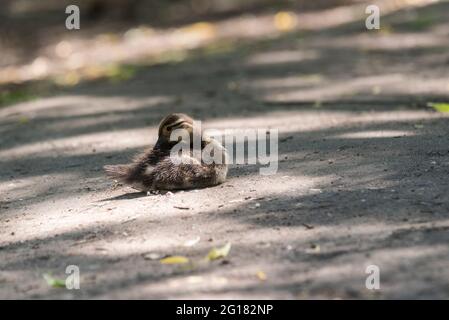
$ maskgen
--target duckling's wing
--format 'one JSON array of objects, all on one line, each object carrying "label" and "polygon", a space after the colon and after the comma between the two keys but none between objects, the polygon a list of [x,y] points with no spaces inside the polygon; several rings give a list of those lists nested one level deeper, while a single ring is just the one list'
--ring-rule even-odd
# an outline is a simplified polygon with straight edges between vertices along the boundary
[{"label": "duckling's wing", "polygon": [[202,188],[218,184],[216,168],[214,166],[201,164],[198,160],[192,157],[184,156],[178,158],[166,158],[155,166],[148,180],[144,182],[145,187],[151,185],[152,189],[168,190]]},{"label": "duckling's wing", "polygon": [[111,178],[114,179],[118,180],[122,182],[126,182],[128,181],[133,170],[132,169],[132,165],[124,164],[122,165],[105,165],[104,168],[106,175]]},{"label": "duckling's wing", "polygon": [[152,169],[157,162],[162,158],[167,155],[167,152],[155,148],[153,149],[148,149],[144,152],[134,157],[133,161],[129,164],[111,165],[107,165],[103,167],[107,176],[111,178],[132,186],[139,190],[143,190],[142,183],[143,180],[148,179],[148,173],[151,173]]}]

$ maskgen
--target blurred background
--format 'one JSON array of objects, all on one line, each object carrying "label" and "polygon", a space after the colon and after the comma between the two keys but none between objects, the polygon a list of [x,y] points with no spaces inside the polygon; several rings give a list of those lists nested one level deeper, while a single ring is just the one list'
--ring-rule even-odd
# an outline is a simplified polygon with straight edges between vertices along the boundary
[{"label": "blurred background", "polygon": [[[264,40],[275,39],[289,33],[294,34],[293,41],[299,39],[300,32],[327,29],[345,24],[357,23],[348,29],[366,32],[364,28],[365,7],[373,1],[353,0],[248,0],[243,2],[235,0],[166,0],[162,1],[142,0],[80,0],[76,1],[56,0],[3,0],[0,12],[0,87],[2,91],[0,104],[4,105],[29,98],[34,94],[41,94],[62,86],[74,86],[85,80],[93,80],[104,77],[125,80],[134,76],[137,66],[150,66],[161,63],[180,62],[201,51],[210,54],[229,52],[242,43],[258,45]],[[376,33],[385,35],[409,29],[410,32],[425,31],[447,17],[439,6],[427,11],[419,11],[421,7],[440,2],[432,0],[397,0],[393,1],[376,1],[384,18],[398,11],[406,12],[393,22],[382,20],[382,28]],[[65,7],[71,4],[79,5],[81,13],[81,30],[68,31],[65,27]],[[408,39],[410,46],[419,45],[416,39]],[[284,56],[273,57],[273,59],[289,59]],[[388,46],[394,46],[394,39]]]},{"label": "blurred background", "polygon": [[[1,10],[0,35],[0,51],[1,83],[27,81],[70,70],[76,70],[95,63],[121,62],[147,58],[170,50],[191,49],[205,45],[215,41],[273,36],[275,32],[292,30],[296,25],[293,11],[306,12],[361,1],[341,0],[316,1],[258,0],[249,0],[244,2],[233,0],[168,0],[164,1],[126,0],[89,0],[73,1],[45,0],[41,1],[19,0],[5,0]],[[66,19],[65,8],[71,4],[79,5],[81,13],[81,30],[70,32],[64,28]],[[20,66],[29,65],[28,72],[20,72]],[[290,10],[279,15],[275,15],[283,10]]]}]

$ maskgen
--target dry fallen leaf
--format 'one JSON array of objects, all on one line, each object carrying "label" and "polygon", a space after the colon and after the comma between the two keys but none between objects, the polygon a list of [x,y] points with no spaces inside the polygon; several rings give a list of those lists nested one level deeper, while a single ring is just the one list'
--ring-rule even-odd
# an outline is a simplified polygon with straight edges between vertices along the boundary
[{"label": "dry fallen leaf", "polygon": [[262,281],[264,281],[268,278],[267,277],[266,273],[262,271],[258,271],[256,274],[257,278]]},{"label": "dry fallen leaf", "polygon": [[206,257],[206,259],[210,261],[215,260],[226,257],[229,253],[231,248],[231,243],[228,242],[225,246],[219,248],[215,248],[211,249]]},{"label": "dry fallen leaf", "polygon": [[181,256],[171,256],[160,260],[160,263],[163,264],[185,264],[189,262],[189,260],[187,257]]}]

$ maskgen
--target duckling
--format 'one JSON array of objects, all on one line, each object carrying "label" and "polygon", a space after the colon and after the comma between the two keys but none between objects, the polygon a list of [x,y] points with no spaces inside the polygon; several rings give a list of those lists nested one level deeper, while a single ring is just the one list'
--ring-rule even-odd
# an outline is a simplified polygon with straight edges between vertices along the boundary
[{"label": "duckling", "polygon": [[[167,116],[160,122],[158,133],[158,139],[154,147],[146,151],[134,158],[130,164],[116,165],[106,165],[104,168],[106,173],[109,177],[119,181],[141,191],[168,190],[175,190],[201,188],[218,185],[224,182],[226,178],[228,169],[227,164],[227,152],[220,142],[201,133],[201,150],[208,146],[221,157],[222,161],[213,161],[206,163],[194,157],[193,138],[194,140],[193,119],[185,114],[175,113]],[[180,137],[178,141],[170,141],[170,134],[177,129],[185,129],[189,133],[190,145]],[[178,143],[185,144],[186,148],[189,152],[177,157],[171,157],[171,150]]]}]

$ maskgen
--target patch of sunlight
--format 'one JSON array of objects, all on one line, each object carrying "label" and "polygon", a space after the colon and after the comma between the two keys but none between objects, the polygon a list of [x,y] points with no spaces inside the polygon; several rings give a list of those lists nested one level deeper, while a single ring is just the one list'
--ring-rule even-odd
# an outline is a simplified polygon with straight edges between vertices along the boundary
[{"label": "patch of sunlight", "polygon": [[[146,197],[121,201],[104,201],[106,194],[102,192],[82,192],[76,191],[88,182],[73,185],[73,181],[80,181],[79,178],[67,176],[64,181],[57,182],[59,192],[39,203],[35,202],[27,205],[29,211],[33,213],[33,219],[22,221],[12,221],[10,226],[19,230],[30,230],[26,233],[18,231],[15,238],[7,237],[0,241],[24,241],[43,237],[50,238],[54,235],[73,232],[87,233],[91,230],[99,228],[113,230],[127,221],[138,221],[142,226],[156,221],[164,221],[168,219],[178,218],[186,213],[174,207],[178,203],[191,203],[192,213],[201,212],[217,212],[215,207],[205,208],[197,200],[205,197],[212,192],[217,193],[213,190],[206,189],[195,192],[183,192],[174,197]],[[170,246],[180,246],[186,239],[182,237],[172,237],[170,224],[161,223],[156,235],[148,236],[145,241],[134,242],[124,241],[120,233],[107,239],[108,248],[112,248],[110,253],[119,256],[125,256],[131,253],[143,253],[152,248],[164,248]],[[306,194],[319,183],[326,183],[331,178],[323,177],[314,178],[303,176],[288,177],[278,175],[263,178],[257,195],[266,199],[273,197],[286,196],[294,197],[300,194]],[[224,205],[222,210],[231,211],[239,208],[243,205],[251,205],[258,201],[245,199],[245,195],[235,192],[221,198]],[[143,228],[132,232],[134,236],[147,234],[147,229]],[[217,227],[224,222],[220,219],[215,222]],[[83,247],[83,252],[89,251],[90,245]],[[94,245],[90,253],[95,254]],[[66,240],[73,244],[73,239]],[[97,247],[100,241],[94,243]],[[51,200],[51,207],[47,206]],[[39,181],[38,177],[33,181]]]},{"label": "patch of sunlight", "polygon": [[18,192],[20,196],[25,196],[24,191],[28,190],[27,189],[27,188],[31,189],[36,186],[35,185],[36,181],[35,182],[35,177],[31,177],[27,178],[21,178],[15,179],[10,181],[0,182],[0,194],[5,194],[9,192]]},{"label": "patch of sunlight", "polygon": [[[223,276],[212,275],[200,276],[197,275],[193,276],[189,276],[181,278],[168,279],[162,286],[163,287],[159,289],[173,291],[174,293],[178,292],[193,292],[196,290],[205,290],[207,287],[207,290],[218,290],[224,288],[230,281],[229,279]],[[161,284],[157,284],[156,287],[161,286]],[[240,285],[243,280],[239,280]],[[248,283],[247,279],[245,279]]]},{"label": "patch of sunlight", "polygon": [[335,81],[324,84],[317,87],[307,88],[292,88],[280,93],[273,93],[269,92],[263,95],[264,101],[271,102],[302,101],[323,101],[345,97],[352,97],[363,92],[368,92],[372,93],[374,87],[382,85],[381,89],[385,86],[392,84],[399,84],[405,77],[400,74],[385,74],[383,75],[361,77],[350,80],[342,81]]},{"label": "patch of sunlight", "polygon": [[139,128],[137,129],[130,129],[113,131],[107,130],[100,132],[81,134],[69,137],[45,140],[41,142],[30,143],[6,149],[0,150],[0,158],[12,160],[18,157],[34,156],[35,158],[51,156],[56,157],[62,154],[66,156],[75,156],[92,154],[94,148],[96,153],[118,151],[130,148],[142,148],[154,143],[158,131],[154,130],[154,135],[150,135],[149,128]]},{"label": "patch of sunlight", "polygon": [[[125,257],[129,255],[142,255],[151,251],[160,252],[171,252],[174,247],[179,247],[179,240],[177,240],[168,232],[164,235],[159,233],[158,237],[152,237],[150,241],[139,241],[139,243],[134,242],[127,238],[125,242],[121,236],[107,240],[107,246],[108,250],[104,252],[105,255],[117,257]],[[97,241],[93,243],[84,245],[78,250],[76,246],[71,250],[75,253],[80,252],[88,256],[94,256],[99,254],[97,248],[103,244],[103,241]],[[105,225],[110,225],[110,228],[114,228],[115,223],[109,223]],[[135,237],[139,235],[134,233]]]},{"label": "patch of sunlight", "polygon": [[[30,199],[34,203],[34,199],[45,199],[45,197],[54,193],[65,193],[66,198],[69,191],[63,189],[69,189],[78,188],[78,185],[73,185],[71,182],[80,180],[78,174],[66,173],[53,173],[45,175],[40,175],[24,177],[18,177],[9,181],[0,181],[0,192],[8,202],[11,198],[12,208],[8,209],[9,212],[20,212],[27,211],[31,213],[38,213],[39,210],[29,210],[33,204],[28,203]],[[54,209],[58,212],[57,208]]]},{"label": "patch of sunlight", "polygon": [[360,132],[348,133],[343,134],[334,136],[331,138],[336,139],[355,139],[378,138],[391,138],[407,136],[414,136],[415,132],[411,131],[397,130],[381,130],[377,131],[364,131]]},{"label": "patch of sunlight", "polygon": [[71,103],[78,101],[81,98],[77,96],[65,96],[63,97],[57,97],[43,98],[35,101],[19,103],[13,106],[10,106],[7,108],[0,109],[0,117],[4,118],[22,113],[32,113],[36,112],[40,110],[46,110],[56,108],[62,108],[70,106]]},{"label": "patch of sunlight", "polygon": [[273,23],[274,23],[275,28],[280,31],[284,32],[293,30],[297,25],[297,16],[294,12],[290,12],[282,11],[275,14]]},{"label": "patch of sunlight", "polygon": [[258,65],[277,64],[297,62],[303,62],[301,61],[311,60],[319,58],[319,52],[315,50],[309,50],[305,51],[297,50],[284,50],[282,51],[275,51],[256,54],[247,59],[246,64],[251,66],[252,65]]},{"label": "patch of sunlight", "polygon": [[207,22],[198,22],[183,27],[178,30],[177,31],[185,37],[189,37],[192,39],[202,40],[207,39],[211,39],[215,37],[216,35],[216,28],[214,24]]},{"label": "patch of sunlight", "polygon": [[139,41],[141,38],[155,35],[156,31],[152,28],[148,26],[143,25],[136,28],[132,28],[126,31],[123,37],[125,41],[130,42]]},{"label": "patch of sunlight", "polygon": [[361,77],[343,81],[328,81],[316,87],[304,88],[286,87],[284,91],[276,90],[271,91],[266,89],[266,93],[262,93],[264,100],[271,103],[293,101],[297,102],[314,101],[322,101],[322,102],[345,97],[361,97],[365,94],[377,95],[381,94],[390,94],[394,95],[403,94],[415,96],[429,94],[447,94],[448,78],[438,78],[428,79],[418,76],[399,74],[384,74],[384,75]]},{"label": "patch of sunlight", "polygon": [[[102,129],[95,132],[74,135],[70,137],[59,137],[31,143],[18,145],[11,148],[3,148],[0,152],[0,157],[11,159],[15,157],[56,155],[61,152],[66,155],[83,155],[92,153],[94,147],[98,153],[119,151],[128,148],[138,148],[148,146],[155,142],[157,134],[156,123],[139,128],[121,130],[120,125],[114,130]],[[128,111],[138,109],[151,103],[159,103],[168,97],[154,97],[130,102],[123,98],[90,98],[89,102],[83,102],[83,99],[73,101],[69,99],[57,99],[55,104],[51,98],[49,101],[52,108],[60,107],[64,110],[56,110],[46,117],[66,118],[46,125],[47,129],[57,132],[66,129],[73,129],[110,123],[115,123],[119,120],[126,121],[127,117],[121,114],[115,115],[114,111],[124,110]],[[316,114],[312,112],[271,112],[263,116],[251,117],[252,128],[265,128],[269,118],[272,128],[281,128],[280,132],[301,131],[312,130],[318,128],[327,128],[335,125],[335,121],[346,118],[347,114],[343,112],[327,112],[324,120],[320,122],[314,121]],[[225,118],[217,120],[210,120],[204,123],[203,129],[226,129],[247,128],[247,119],[238,117],[236,118]],[[93,119],[82,118],[78,119],[71,119],[70,116],[79,115],[93,115],[106,111],[107,114],[98,116]],[[14,118],[23,111],[25,115],[28,108],[20,109],[16,108]],[[30,121],[39,118],[38,112]],[[289,131],[284,129],[287,124]],[[38,110],[43,107],[38,105]]]},{"label": "patch of sunlight", "polygon": [[[395,259],[398,263],[402,263],[404,261],[408,261],[414,259],[436,255],[447,255],[448,250],[447,246],[441,244],[441,245],[424,246],[420,245],[416,245],[412,247],[408,248],[403,247],[401,248],[391,248],[379,249],[373,252],[377,259],[385,259],[385,261],[391,261],[391,257],[395,257]],[[410,230],[411,234],[415,230]],[[397,230],[400,231],[401,229]]]},{"label": "patch of sunlight", "polygon": [[[307,111],[279,111],[265,112],[263,116],[260,115],[246,118],[247,117],[230,117],[219,119],[211,119],[206,122],[204,128],[219,129],[227,130],[246,128],[266,128],[268,123],[270,128],[278,128],[280,133],[284,133],[305,132],[309,130],[315,130],[319,129],[323,130],[334,126],[339,122],[343,122],[350,113],[339,111],[334,112],[329,110],[324,116],[319,116],[320,121],[317,121],[317,113],[312,110]],[[249,125],[248,119],[251,120]]]},{"label": "patch of sunlight", "polygon": [[[279,133],[287,136],[297,133],[318,130],[324,130],[347,125],[349,115],[352,119],[348,124],[357,123],[378,123],[405,122],[403,123],[412,122],[416,123],[427,119],[438,118],[439,114],[427,112],[426,110],[403,110],[381,111],[373,113],[362,113],[355,111],[343,111],[336,108],[335,111],[328,109],[324,112],[312,108],[308,109],[293,111],[280,111],[266,112],[263,116],[241,117],[229,117],[217,119],[209,119],[204,125],[204,129],[231,130],[237,128],[266,128],[268,123],[270,128],[279,128]],[[248,125],[249,118],[251,125]]]},{"label": "patch of sunlight", "polygon": [[311,75],[297,76],[290,76],[278,78],[267,78],[265,79],[252,81],[245,84],[245,86],[252,88],[268,89],[279,88],[290,88],[306,86],[315,85],[322,83],[326,79],[322,75],[318,74],[309,74]]},{"label": "patch of sunlight", "polygon": [[4,118],[9,117],[14,117],[24,115],[33,115],[33,118],[38,117],[40,112],[45,112],[45,117],[64,117],[103,114],[112,114],[115,112],[125,111],[127,112],[158,105],[172,103],[175,99],[174,97],[164,96],[134,97],[131,99],[120,96],[102,97],[82,96],[84,95],[74,96],[68,95],[66,96],[58,96],[38,99],[31,102],[26,102],[0,109],[0,117]]},{"label": "patch of sunlight", "polygon": [[[161,230],[161,234],[157,237],[151,237],[144,241],[134,242],[126,242],[121,239],[107,239],[108,247],[115,248],[109,252],[112,256],[125,257],[130,254],[142,254],[154,250],[159,252],[170,251],[174,247],[179,247],[183,238],[170,236],[168,230]],[[324,238],[347,238],[348,230],[350,226],[350,233],[355,237],[360,236],[375,239],[382,239],[394,232],[403,230],[404,226],[400,224],[382,223],[377,223],[372,222],[356,225],[352,224],[345,227],[341,225],[337,226],[321,225],[314,226]],[[291,233],[287,238],[285,233],[272,233],[269,228],[259,228],[257,237],[242,235],[245,244],[249,247],[255,247],[260,245],[260,239],[268,239],[272,246],[280,245],[284,246],[289,243],[303,243],[305,249],[310,241],[316,238],[316,234],[309,232],[299,232]],[[90,246],[83,248],[83,253],[89,255],[94,255],[99,252],[94,249],[99,244],[95,243]],[[418,253],[412,249],[408,251],[401,251],[400,256],[412,258],[424,253]],[[433,249],[440,250],[445,246],[438,246],[427,249],[426,253],[430,254],[434,253]],[[448,227],[448,222],[439,222],[436,227]],[[420,227],[433,226],[429,223],[420,225]],[[298,225],[297,229],[303,229],[303,225]],[[223,223],[223,221],[218,221],[215,223]],[[326,247],[321,248],[326,252]],[[146,232],[142,229],[142,233]],[[140,233],[135,235],[140,236]],[[389,252],[393,249],[388,249]]]}]

